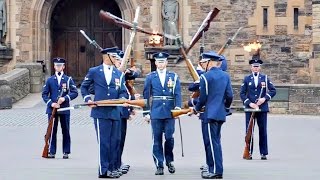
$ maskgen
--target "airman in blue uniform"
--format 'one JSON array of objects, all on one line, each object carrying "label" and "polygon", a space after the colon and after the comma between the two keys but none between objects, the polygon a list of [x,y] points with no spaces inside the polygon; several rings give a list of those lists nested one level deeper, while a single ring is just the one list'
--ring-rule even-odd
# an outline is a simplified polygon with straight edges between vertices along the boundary
[{"label": "airman in blue uniform", "polygon": [[[124,80],[124,74],[114,67],[117,55],[117,47],[112,48],[107,48],[101,51],[103,58],[103,64],[89,69],[89,71],[81,85],[81,93],[84,99],[84,101],[90,104],[94,104],[94,101],[123,98],[127,98],[127,92]],[[91,111],[91,116],[94,120],[98,144],[99,154],[99,178],[117,178],[120,176],[117,170],[117,152],[115,149],[119,142],[119,134],[118,136],[120,120],[120,107],[100,106],[97,107],[93,107]],[[95,95],[93,102],[89,90],[92,83]]]},{"label": "airman in blue uniform", "polygon": [[[121,109],[121,118],[120,122],[119,139],[118,152],[117,167],[120,173],[125,174],[129,171],[130,165],[126,164],[123,164],[122,160],[122,156],[124,147],[127,129],[127,122],[133,110],[133,108],[128,107],[124,107],[122,108]],[[133,80],[139,76],[140,72],[135,68],[129,68],[124,72],[125,74],[125,81],[129,80]],[[118,69],[120,66],[121,62],[124,55],[123,51],[119,50],[118,49],[118,54],[117,61],[115,65]],[[129,99],[134,100],[136,96],[132,96],[128,91],[126,98]]]},{"label": "airman in blue uniform", "polygon": [[[175,168],[173,164],[174,158],[173,152],[174,144],[174,139],[173,135],[175,130],[175,119],[172,118],[171,110],[176,109],[181,109],[181,91],[180,82],[177,74],[167,71],[166,67],[169,54],[163,52],[159,52],[159,53],[152,54],[156,61],[157,70],[150,73],[146,76],[143,93],[143,97],[148,100],[148,105],[151,97],[152,99],[152,104],[150,110],[150,115],[153,139],[153,158],[157,169],[154,175],[162,175],[164,174],[163,170],[164,166],[163,167],[164,159],[170,173],[175,173]],[[162,138],[164,132],[165,139],[164,148],[163,147]]]},{"label": "airman in blue uniform", "polygon": [[[74,99],[78,96],[78,92],[74,82],[71,77],[67,76],[63,71],[65,67],[65,59],[57,57],[53,59],[55,74],[47,79],[46,83],[43,88],[42,95],[43,100],[47,105],[46,114],[48,114],[48,118],[49,120],[52,113],[53,106],[55,108],[62,108],[70,106],[70,101]],[[53,123],[53,127],[51,136],[49,142],[50,142],[49,147],[49,151],[48,158],[55,158],[56,151],[57,133],[58,121],[60,121],[62,131],[63,145],[63,159],[69,159],[68,153],[69,155],[71,151],[70,148],[71,144],[70,131],[69,133],[70,127],[70,111],[65,111],[61,112],[57,112],[55,115],[55,119]]]},{"label": "airman in blue uniform", "polygon": [[[268,76],[261,73],[260,72],[263,61],[259,59],[254,59],[249,61],[251,68],[252,73],[244,78],[243,82],[241,86],[240,95],[242,101],[246,109],[247,108],[260,109],[260,112],[255,112],[255,118],[258,125],[259,131],[259,146],[261,159],[266,161],[268,153],[267,134],[267,113],[269,110],[268,101],[272,99],[276,94],[276,90],[273,84]],[[252,112],[246,112],[246,132],[247,132],[249,120]],[[250,158],[248,159],[252,159],[252,149],[251,147]]]},{"label": "airman in blue uniform", "polygon": [[[209,124],[204,122],[204,114],[202,111],[199,116],[199,118],[201,121],[201,126],[203,141],[205,149],[206,157],[206,159],[210,159],[209,160],[212,159],[212,152],[210,146],[210,140],[207,135],[209,131],[208,125]],[[208,64],[206,59],[201,57],[203,56],[201,54],[198,66],[196,70],[199,76],[200,76],[204,73],[207,72]],[[227,71],[227,63],[226,58],[222,55],[220,55],[221,60],[221,64],[220,69],[223,71]],[[195,82],[191,84],[190,84],[188,88],[188,90],[192,92],[199,91],[199,82]],[[191,107],[195,106],[195,104],[199,101],[199,97],[195,98],[191,98],[188,102],[188,106]],[[208,171],[208,167],[207,163],[206,163],[207,164],[200,167],[200,168],[202,172],[206,172]],[[228,108],[228,112],[227,116],[232,114]],[[209,161],[207,160],[206,160],[206,162]]]},{"label": "airman in blue uniform", "polygon": [[230,78],[228,74],[220,69],[222,59],[219,55],[212,51],[202,54],[202,62],[205,63],[203,67],[208,67],[209,71],[205,73],[200,76],[200,93],[199,100],[196,105],[194,109],[196,113],[200,113],[201,110],[204,109],[203,119],[203,123],[207,125],[208,128],[207,131],[203,131],[203,134],[206,152],[206,156],[208,168],[208,172],[202,173],[202,178],[207,179],[223,179],[223,162],[222,158],[221,137],[221,126],[226,120],[227,111],[230,107],[233,99],[233,93]]}]

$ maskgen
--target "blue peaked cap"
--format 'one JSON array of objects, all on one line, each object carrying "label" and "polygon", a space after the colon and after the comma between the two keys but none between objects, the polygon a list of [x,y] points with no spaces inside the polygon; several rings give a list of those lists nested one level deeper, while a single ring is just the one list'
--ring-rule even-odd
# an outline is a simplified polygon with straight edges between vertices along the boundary
[{"label": "blue peaked cap", "polygon": [[117,52],[118,48],[116,47],[112,47],[110,48],[106,48],[102,50],[101,51],[102,54],[117,54]]},{"label": "blue peaked cap", "polygon": [[264,63],[263,62],[261,59],[260,59],[253,59],[249,61],[249,64],[255,66],[259,66]]},{"label": "blue peaked cap", "polygon": [[64,58],[58,57],[54,57],[56,58],[52,58],[54,59],[52,60],[54,64],[60,65],[65,64],[66,60]]},{"label": "blue peaked cap", "polygon": [[202,60],[201,58],[200,62],[205,62],[210,60],[217,61],[222,61],[222,59],[220,55],[213,51],[209,51],[209,52],[202,53]]},{"label": "blue peaked cap", "polygon": [[168,53],[164,52],[160,52],[158,53],[154,53],[153,56],[156,61],[163,61],[167,60],[167,59],[170,55]]}]

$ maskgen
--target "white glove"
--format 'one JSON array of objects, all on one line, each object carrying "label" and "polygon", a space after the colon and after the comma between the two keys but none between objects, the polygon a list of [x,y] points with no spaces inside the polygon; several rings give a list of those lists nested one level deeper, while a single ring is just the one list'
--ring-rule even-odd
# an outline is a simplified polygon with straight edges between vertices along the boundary
[{"label": "white glove", "polygon": [[150,123],[150,115],[148,114],[143,117],[146,122]]}]

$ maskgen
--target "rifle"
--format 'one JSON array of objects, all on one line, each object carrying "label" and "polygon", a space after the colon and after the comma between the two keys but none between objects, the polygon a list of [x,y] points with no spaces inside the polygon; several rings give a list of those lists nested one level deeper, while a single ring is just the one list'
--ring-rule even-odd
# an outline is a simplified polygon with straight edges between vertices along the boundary
[{"label": "rifle", "polygon": [[77,104],[73,106],[58,109],[59,113],[61,111],[71,110],[74,109],[78,109],[85,106],[92,106],[90,105],[99,106],[124,106],[125,102],[126,103],[130,106],[141,108],[145,107],[146,103],[146,99],[131,100],[123,99],[112,99],[110,100],[106,100],[96,101],[92,103],[89,103]]},{"label": "rifle", "polygon": [[[131,30],[135,29],[134,28],[134,24],[129,22],[114,15],[109,12],[101,10],[100,10],[99,14],[100,18],[106,21],[114,24],[120,27]],[[156,35],[172,39],[175,39],[175,37],[169,34],[165,34],[157,32],[151,32],[144,29],[138,26],[136,28],[137,33],[138,32],[139,32],[150,35]]]},{"label": "rifle", "polygon": [[220,11],[219,9],[215,8],[213,9],[215,10],[211,10],[208,14],[206,18],[204,20],[196,33],[193,37],[188,48],[185,50],[186,54],[190,51],[192,47],[196,44],[201,37],[203,33],[204,32],[205,32],[209,29],[211,21],[215,18]]},{"label": "rifle", "polygon": [[244,27],[240,27],[233,36],[232,38],[228,38],[228,39],[225,43],[220,49],[217,54],[220,55],[222,55],[225,49],[232,43],[239,33]]},{"label": "rifle", "polygon": [[[255,113],[259,111],[259,109],[255,111],[249,111],[247,112],[252,112],[250,118],[248,125],[248,127],[245,138],[245,146],[243,154],[243,159],[251,159],[251,153],[253,146],[253,137],[255,122]],[[260,94],[258,99],[260,99],[262,95],[263,90],[265,87],[265,85],[262,85],[262,90],[261,88]]]},{"label": "rifle", "polygon": [[120,71],[124,72],[127,66],[127,63],[129,58],[133,43],[137,30],[138,20],[140,9],[140,7],[138,6],[135,13],[135,17],[133,23],[133,30],[130,35],[130,39],[129,43],[126,48],[124,55],[122,59],[121,64],[119,68]]},{"label": "rifle", "polygon": [[[57,111],[57,109],[53,107],[53,109],[51,115],[49,119],[48,125],[45,136],[45,144],[43,149],[42,156],[44,158],[48,158],[49,148],[49,140],[51,136],[52,132],[53,125],[55,120],[55,115]],[[58,97],[57,100],[62,96],[63,92],[63,90],[61,90],[61,92]]]},{"label": "rifle", "polygon": [[97,44],[95,40],[91,40],[86,34],[83,30],[80,30],[80,33],[88,40],[90,44],[94,46],[101,51],[104,49],[98,44]]},{"label": "rifle", "polygon": [[[137,92],[135,88],[134,87],[134,80],[132,79],[128,80],[126,80],[126,86],[131,96],[135,96],[133,95],[137,94]],[[130,65],[131,69],[133,67],[135,67],[134,62],[133,55],[133,51],[131,48],[131,56]]]}]

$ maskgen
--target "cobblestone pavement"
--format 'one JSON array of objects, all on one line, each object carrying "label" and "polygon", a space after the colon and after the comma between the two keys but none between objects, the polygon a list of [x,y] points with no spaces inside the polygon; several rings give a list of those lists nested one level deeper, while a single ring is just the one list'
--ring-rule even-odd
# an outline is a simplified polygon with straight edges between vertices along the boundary
[{"label": "cobblestone pavement", "polygon": [[[19,180],[23,179],[42,180],[60,179],[73,180],[84,180],[97,179],[97,144],[92,119],[89,118],[90,109],[86,108],[72,111],[71,120],[72,152],[69,160],[62,159],[61,148],[61,131],[58,132],[58,151],[55,159],[44,159],[40,157],[44,143],[43,138],[47,124],[45,112],[45,104],[39,100],[41,96],[38,94],[26,101],[24,105],[18,104],[9,110],[0,110],[0,180]],[[252,162],[241,159],[244,146],[244,114],[237,113],[229,117],[222,130],[222,138],[224,161],[224,179],[231,179],[235,180],[244,179],[278,180],[289,179],[318,179],[320,175],[319,157],[320,123],[320,118],[315,116],[269,115],[268,125],[269,139],[269,161],[260,161],[257,146]],[[128,130],[124,153],[124,161],[132,166],[128,175],[121,176],[122,179],[200,179],[200,173],[199,168],[205,161],[200,129],[200,124],[196,117],[181,117],[183,135],[184,151],[184,157],[181,157],[181,147],[178,123],[176,123],[175,144],[175,163],[177,171],[172,175],[165,170],[165,176],[154,176],[155,169],[151,154],[151,132],[150,125],[143,121],[139,113],[128,125]],[[73,103],[80,103],[82,99],[78,98]],[[255,139],[256,145],[259,139]]]}]

